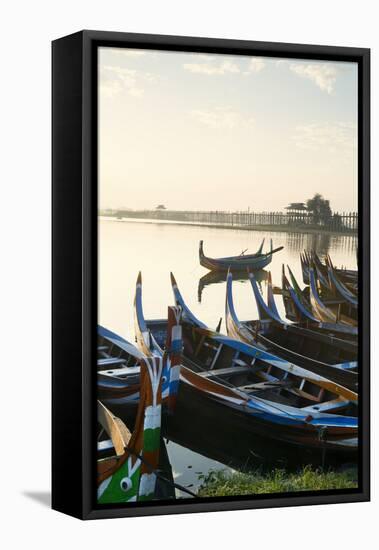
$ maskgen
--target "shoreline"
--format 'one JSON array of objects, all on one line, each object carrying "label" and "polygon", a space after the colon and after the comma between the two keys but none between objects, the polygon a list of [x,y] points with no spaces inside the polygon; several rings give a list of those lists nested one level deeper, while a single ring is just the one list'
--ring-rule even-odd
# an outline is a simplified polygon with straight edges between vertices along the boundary
[{"label": "shoreline", "polygon": [[268,225],[270,224],[249,226],[243,225],[220,224],[204,222],[194,222],[174,220],[167,220],[152,218],[123,217],[120,219],[115,216],[106,216],[98,215],[98,218],[109,221],[132,223],[145,223],[169,225],[177,225],[201,227],[212,228],[241,230],[246,231],[250,231],[290,233],[317,234],[328,235],[336,235],[358,237],[358,231],[338,231],[327,229],[302,226],[294,226],[290,228],[286,225]]}]

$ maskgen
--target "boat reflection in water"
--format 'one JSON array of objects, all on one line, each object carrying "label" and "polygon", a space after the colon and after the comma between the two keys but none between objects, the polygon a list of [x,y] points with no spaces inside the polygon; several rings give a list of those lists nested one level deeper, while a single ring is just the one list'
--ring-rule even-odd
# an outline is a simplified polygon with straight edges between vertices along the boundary
[{"label": "boat reflection in water", "polygon": [[[221,283],[226,282],[227,276],[227,272],[210,271],[203,276],[199,279],[198,290],[198,303],[201,303],[202,299],[203,290],[208,286]],[[254,275],[257,282],[262,291],[261,283],[267,280],[268,272],[262,269],[263,270],[254,271]],[[248,276],[248,271],[246,270],[244,271],[232,271],[234,281],[247,281],[249,277]]]}]

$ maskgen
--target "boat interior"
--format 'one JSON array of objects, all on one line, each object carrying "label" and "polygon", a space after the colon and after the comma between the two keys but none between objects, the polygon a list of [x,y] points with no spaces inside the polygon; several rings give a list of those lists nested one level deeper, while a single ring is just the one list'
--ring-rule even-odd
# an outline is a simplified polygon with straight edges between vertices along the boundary
[{"label": "boat interior", "polygon": [[97,373],[102,382],[105,383],[108,377],[111,382],[112,379],[112,385],[117,385],[117,380],[119,380],[121,385],[127,378],[128,384],[139,384],[140,366],[138,360],[136,357],[122,349],[119,346],[100,336],[98,337],[97,354]]},{"label": "boat interior", "polygon": [[[201,378],[213,381],[244,394],[247,399],[253,395],[280,404],[299,408],[311,412],[328,412],[336,414],[342,414],[356,415],[356,406],[336,394],[308,380],[254,357],[225,345],[210,336],[204,331],[195,327],[191,323],[183,322],[183,342],[184,348],[183,365],[193,372],[197,373]],[[162,320],[147,321],[147,326],[159,344],[164,346],[167,323]]]},{"label": "boat interior", "polygon": [[273,322],[269,321],[268,322],[252,320],[244,323],[254,336],[259,332],[270,341],[282,347],[283,357],[285,354],[285,348],[300,355],[311,358],[318,361],[333,365],[337,365],[343,363],[355,360],[356,356],[356,349],[352,351],[344,350],[342,346],[338,346],[331,342],[322,342],[318,334],[312,334],[312,331],[303,332],[297,331],[291,331],[291,327],[285,328]]}]

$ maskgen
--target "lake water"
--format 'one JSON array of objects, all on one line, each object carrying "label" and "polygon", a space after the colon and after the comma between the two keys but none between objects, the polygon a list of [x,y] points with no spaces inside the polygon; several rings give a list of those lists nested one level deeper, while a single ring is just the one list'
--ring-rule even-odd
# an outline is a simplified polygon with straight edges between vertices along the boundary
[{"label": "lake water", "polygon": [[[254,253],[265,237],[265,250],[269,250],[271,238],[275,247],[284,246],[283,250],[274,254],[272,263],[267,267],[271,272],[274,285],[281,286],[281,274],[282,264],[288,264],[302,286],[301,269],[299,255],[300,251],[313,249],[321,255],[329,253],[335,266],[356,269],[356,256],[357,238],[352,236],[252,231],[151,221],[104,219],[99,219],[99,323],[134,343],[133,303],[137,273],[142,271],[144,312],[146,319],[167,317],[167,306],[173,304],[169,273],[173,272],[186,303],[197,317],[211,327],[217,327],[220,317],[224,317],[225,291],[225,282],[215,282],[204,277],[209,272],[200,266],[198,256],[199,241],[203,239],[205,254],[212,257],[237,255],[247,248],[247,253]],[[221,468],[225,464],[189,450],[183,446],[170,442],[167,447],[175,478],[182,484],[196,487],[198,472],[206,473],[210,469]],[[232,284],[236,311],[241,320],[257,318],[257,310],[249,281],[236,281]],[[280,313],[285,317],[281,296],[276,296],[276,302]],[[264,279],[261,284],[264,295],[266,286]]]}]

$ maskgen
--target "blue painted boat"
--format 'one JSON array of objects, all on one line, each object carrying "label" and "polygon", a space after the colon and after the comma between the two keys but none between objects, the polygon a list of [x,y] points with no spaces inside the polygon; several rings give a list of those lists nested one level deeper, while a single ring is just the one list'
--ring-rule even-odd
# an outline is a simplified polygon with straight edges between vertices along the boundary
[{"label": "blue painted boat", "polygon": [[356,328],[358,323],[357,319],[355,319],[347,315],[343,308],[343,304],[339,302],[335,304],[327,304],[323,302],[319,292],[314,268],[310,266],[309,273],[309,277],[310,285],[309,289],[310,297],[310,302],[313,314],[320,322],[335,323],[337,324]]},{"label": "blue painted boat", "polygon": [[276,306],[273,293],[270,272],[267,281],[267,299],[266,303],[259,289],[253,273],[248,273],[259,314],[259,319],[243,321],[239,320],[234,307],[232,288],[233,274],[229,273],[227,279],[225,321],[228,335],[252,345],[256,345],[301,367],[321,375],[357,393],[358,386],[357,363],[357,347],[350,343],[327,334],[322,334],[309,329],[297,326],[282,319]]},{"label": "blue painted boat", "polygon": [[358,328],[350,325],[335,322],[335,318],[331,321],[321,320],[313,314],[311,303],[305,297],[303,292],[300,288],[289,266],[287,266],[292,285],[290,283],[285,274],[284,266],[282,272],[282,296],[287,318],[291,321],[295,322],[299,327],[312,329],[312,330],[333,335],[341,339],[348,339],[357,345]]},{"label": "blue painted boat", "polygon": [[336,269],[335,269],[329,256],[326,259],[326,263],[328,272],[329,284],[331,291],[338,296],[353,308],[357,311],[358,305],[358,298],[356,294],[345,284],[343,282],[337,273]]},{"label": "blue painted boat", "polygon": [[229,269],[233,271],[246,271],[246,269],[255,270],[261,270],[271,263],[273,254],[283,249],[283,245],[274,249],[273,244],[271,239],[271,247],[269,252],[263,253],[264,238],[256,253],[247,255],[243,252],[239,256],[235,256],[216,258],[207,257],[204,253],[203,246],[203,242],[201,239],[199,246],[199,260],[201,265],[211,271],[227,272]]},{"label": "blue painted boat", "polygon": [[[97,390],[99,399],[108,406],[126,406],[138,404],[140,396],[140,380],[141,362],[146,356],[135,346],[119,335],[99,325],[98,326],[97,357]],[[172,368],[173,356],[173,349],[169,358],[163,362],[162,385],[162,400],[169,408],[174,406],[175,389],[175,376],[178,376],[177,367]],[[155,356],[161,357],[160,353]]]},{"label": "blue painted boat", "polygon": [[[178,399],[180,399],[182,385],[208,400],[210,407],[214,402],[225,411],[225,422],[230,414],[238,416],[249,424],[254,432],[272,439],[300,446],[338,451],[353,451],[357,449],[358,422],[356,397],[355,393],[317,374],[310,372],[256,346],[250,345],[212,330],[195,317],[184,301],[172,274],[172,286],[177,310],[180,314],[180,323],[183,333],[183,348]],[[135,328],[138,345],[144,354],[164,353],[166,332],[172,330],[172,321],[161,320],[147,321],[144,317],[142,305],[142,285],[140,277],[137,283],[135,302]]]}]

